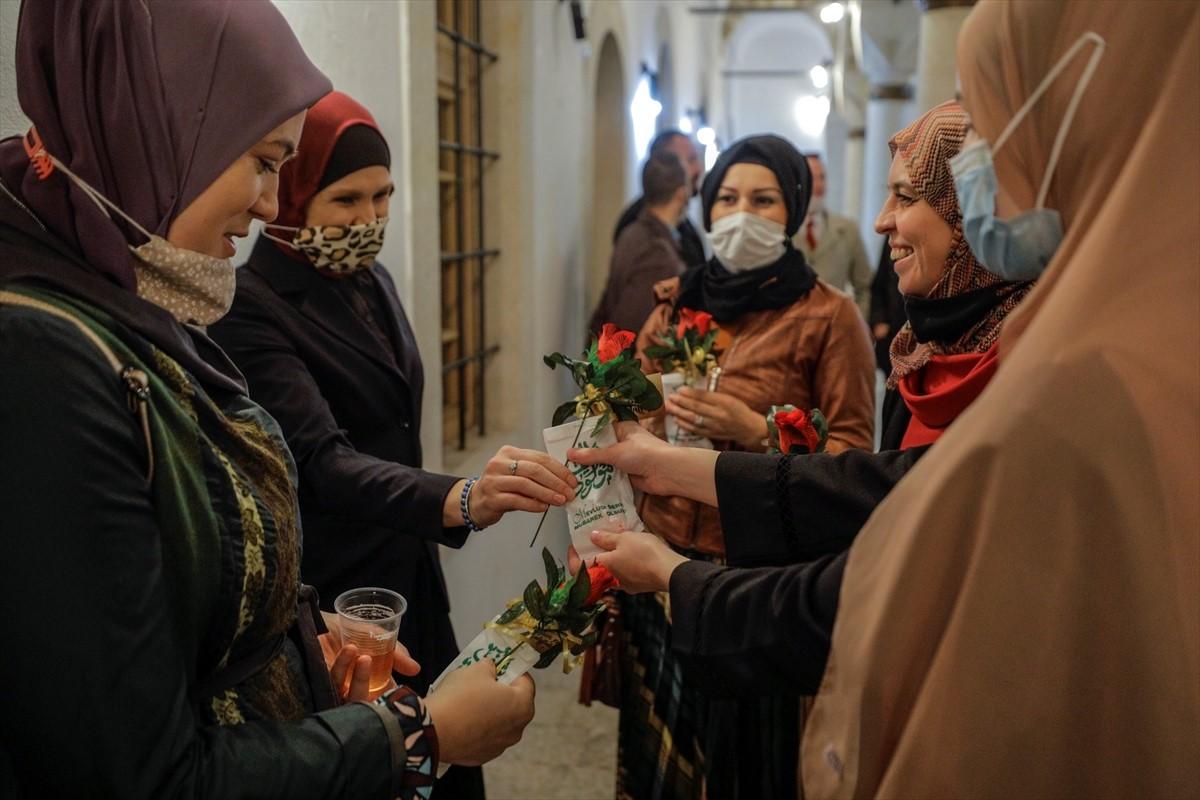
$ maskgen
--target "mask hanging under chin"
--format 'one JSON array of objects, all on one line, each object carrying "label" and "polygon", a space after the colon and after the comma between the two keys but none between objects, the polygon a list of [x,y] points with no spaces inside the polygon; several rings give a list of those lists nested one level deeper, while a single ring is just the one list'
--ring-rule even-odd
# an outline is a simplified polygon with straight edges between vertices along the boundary
[{"label": "mask hanging under chin", "polygon": [[54,157],[42,151],[44,155],[91,199],[103,213],[111,219],[110,208],[148,239],[143,245],[128,247],[136,259],[133,264],[137,282],[136,295],[168,311],[179,322],[204,327],[213,324],[227,313],[232,304],[236,288],[235,267],[230,259],[216,257],[179,247],[148,231],[116,205]]},{"label": "mask hanging under chin", "polygon": [[[1008,281],[1032,280],[1040,276],[1056,252],[1064,236],[1061,217],[1057,210],[1044,207],[1050,184],[1075,112],[1106,48],[1106,43],[1098,34],[1089,31],[1081,36],[1055,65],[1010,121],[991,148],[984,140],[975,141],[951,159],[949,163],[962,216],[963,234],[974,255],[988,271]],[[1007,219],[1000,219],[995,213],[998,184],[993,159],[1018,125],[1083,47],[1090,42],[1096,47],[1079,79],[1056,135],[1034,208]]]}]

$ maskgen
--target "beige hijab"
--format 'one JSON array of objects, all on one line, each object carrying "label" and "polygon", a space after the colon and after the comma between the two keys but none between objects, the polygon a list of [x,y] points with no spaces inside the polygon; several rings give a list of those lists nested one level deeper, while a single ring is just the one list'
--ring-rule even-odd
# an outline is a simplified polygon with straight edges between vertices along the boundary
[{"label": "beige hijab", "polygon": [[[958,63],[965,103],[983,137],[992,140],[1059,57],[1088,29],[1099,33],[1109,45],[1073,124],[1046,204],[1062,212],[1067,236],[1043,279],[1008,321],[1001,337],[1002,364],[988,388],[876,511],[850,554],[828,670],[803,741],[803,777],[807,797],[1195,797],[1200,795],[1200,129],[1200,4],[1192,2],[981,2],[960,34]],[[1000,152],[996,170],[1020,208],[1031,208],[1056,131],[1089,52],[1086,48]]]}]

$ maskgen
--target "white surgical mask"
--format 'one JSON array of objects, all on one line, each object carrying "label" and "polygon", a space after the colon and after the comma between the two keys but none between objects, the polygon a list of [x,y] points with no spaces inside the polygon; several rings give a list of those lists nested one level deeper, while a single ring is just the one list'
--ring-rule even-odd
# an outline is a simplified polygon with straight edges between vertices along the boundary
[{"label": "white surgical mask", "polygon": [[227,313],[233,302],[236,286],[235,268],[232,261],[179,247],[156,235],[150,233],[115,204],[66,167],[54,156],[46,154],[50,161],[84,192],[111,219],[110,208],[148,239],[141,246],[128,246],[137,259],[134,263],[138,296],[168,311],[178,322],[204,326],[211,325]]},{"label": "white surgical mask", "polygon": [[352,225],[309,226],[300,228],[272,224],[264,227],[294,232],[290,240],[274,236],[264,229],[263,236],[303,253],[318,270],[331,276],[345,276],[370,267],[383,246],[388,217],[381,217],[371,222]]},{"label": "white surgical mask", "polygon": [[713,222],[709,237],[714,254],[725,268],[734,273],[747,271],[772,264],[784,255],[786,234],[784,225],[751,212],[742,211],[722,217]]}]

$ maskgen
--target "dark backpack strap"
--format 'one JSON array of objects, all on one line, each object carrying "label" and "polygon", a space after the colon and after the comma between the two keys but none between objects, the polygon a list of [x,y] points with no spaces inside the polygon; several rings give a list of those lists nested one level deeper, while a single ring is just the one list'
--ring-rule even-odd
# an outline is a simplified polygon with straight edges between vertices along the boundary
[{"label": "dark backpack strap", "polygon": [[281,634],[265,641],[244,656],[228,663],[192,687],[189,693],[189,699],[195,704],[216,696],[225,691],[241,684],[258,674],[280,654],[287,635]]},{"label": "dark backpack strap", "polygon": [[334,689],[322,651],[319,636],[328,632],[320,612],[317,591],[309,585],[301,585],[298,595],[296,621],[288,631],[266,641],[244,656],[218,670],[193,687],[188,694],[193,703],[198,703],[245,682],[261,672],[279,655],[287,639],[291,638],[301,655],[315,710],[320,711],[339,706],[341,701]]},{"label": "dark backpack strap", "polygon": [[341,700],[334,688],[318,637],[328,632],[319,608],[319,598],[315,587],[301,584],[298,598],[297,621],[291,632],[303,658],[315,709],[321,711],[341,705]]}]

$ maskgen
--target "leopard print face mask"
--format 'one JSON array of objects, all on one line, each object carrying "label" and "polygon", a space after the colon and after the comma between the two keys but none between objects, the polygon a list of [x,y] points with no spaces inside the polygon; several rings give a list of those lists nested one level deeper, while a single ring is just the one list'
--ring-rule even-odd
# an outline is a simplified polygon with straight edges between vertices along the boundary
[{"label": "leopard print face mask", "polygon": [[331,225],[294,228],[288,226],[270,225],[266,227],[295,232],[290,241],[277,237],[264,230],[263,235],[275,241],[290,247],[304,254],[319,272],[334,277],[343,277],[370,267],[383,246],[388,217],[381,217],[372,222],[355,225]]}]

